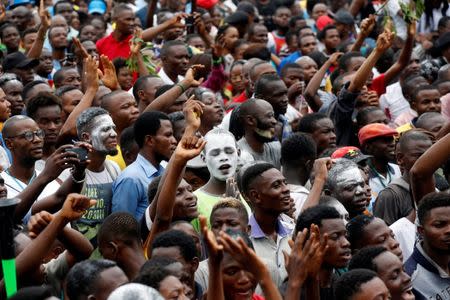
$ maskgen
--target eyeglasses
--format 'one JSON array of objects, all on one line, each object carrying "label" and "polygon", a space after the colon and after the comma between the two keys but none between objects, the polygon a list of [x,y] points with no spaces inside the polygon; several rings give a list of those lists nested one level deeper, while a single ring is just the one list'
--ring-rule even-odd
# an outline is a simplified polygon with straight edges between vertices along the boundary
[{"label": "eyeglasses", "polygon": [[28,131],[24,133],[15,136],[7,137],[8,138],[25,138],[26,141],[31,142],[32,142],[35,136],[39,138],[39,139],[43,139],[45,136],[45,132],[41,129],[38,130],[33,132],[34,131]]}]

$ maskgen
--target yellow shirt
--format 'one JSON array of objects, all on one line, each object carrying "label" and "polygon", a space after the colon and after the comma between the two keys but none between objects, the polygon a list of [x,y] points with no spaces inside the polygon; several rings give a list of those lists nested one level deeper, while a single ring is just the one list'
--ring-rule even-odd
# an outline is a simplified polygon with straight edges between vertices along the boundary
[{"label": "yellow shirt", "polygon": [[121,170],[125,169],[126,165],[126,164],[122,156],[121,150],[119,145],[117,145],[116,148],[118,151],[118,153],[116,155],[112,156],[109,155],[105,158],[108,160],[110,160],[116,162],[119,166]]}]

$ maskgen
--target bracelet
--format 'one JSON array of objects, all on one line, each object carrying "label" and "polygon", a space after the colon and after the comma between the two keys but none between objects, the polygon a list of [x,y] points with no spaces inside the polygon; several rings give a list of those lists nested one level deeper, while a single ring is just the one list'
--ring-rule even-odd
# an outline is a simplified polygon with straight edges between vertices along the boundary
[{"label": "bracelet", "polygon": [[71,177],[74,182],[78,184],[86,182],[85,181],[85,173],[82,180],[79,180],[75,179],[74,174],[73,176],[73,172],[69,172],[71,173]]},{"label": "bracelet", "polygon": [[218,65],[222,64],[223,60],[222,57],[219,57],[217,60],[213,59],[212,61],[214,65]]},{"label": "bracelet", "polygon": [[182,84],[178,83],[177,82],[176,86],[180,87],[182,91],[183,94],[186,90],[184,86]]}]

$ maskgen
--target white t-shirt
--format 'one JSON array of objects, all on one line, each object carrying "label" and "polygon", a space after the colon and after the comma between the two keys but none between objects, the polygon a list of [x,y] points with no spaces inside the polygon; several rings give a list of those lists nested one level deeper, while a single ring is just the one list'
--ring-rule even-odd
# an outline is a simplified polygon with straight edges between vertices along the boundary
[{"label": "white t-shirt", "polygon": [[395,222],[389,227],[393,232],[397,241],[400,245],[403,255],[403,263],[410,257],[413,252],[414,247],[416,240],[416,225],[409,220],[405,216]]}]

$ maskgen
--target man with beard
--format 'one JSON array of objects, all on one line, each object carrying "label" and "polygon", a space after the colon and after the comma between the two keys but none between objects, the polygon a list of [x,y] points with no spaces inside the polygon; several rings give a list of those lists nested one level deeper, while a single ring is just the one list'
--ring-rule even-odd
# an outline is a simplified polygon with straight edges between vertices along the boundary
[{"label": "man with beard", "polygon": [[365,183],[357,164],[348,159],[342,158],[336,161],[329,171],[324,190],[325,194],[333,197],[342,203],[348,212],[350,219],[365,212],[367,204],[366,197],[364,191]]},{"label": "man with beard", "polygon": [[168,161],[176,147],[177,143],[173,135],[173,129],[169,118],[166,114],[156,111],[146,112],[139,116],[134,125],[134,133],[136,142],[140,149],[138,156],[134,162],[124,169],[113,185],[112,211],[115,212],[119,211],[131,213],[137,220],[141,219],[148,205],[148,196],[147,191],[149,185],[155,177],[160,175],[165,171],[160,162],[164,160]]},{"label": "man with beard", "polygon": [[273,20],[277,30],[272,31],[269,35],[269,43],[275,45],[275,55],[279,55],[281,49],[286,45],[285,36],[289,28],[289,20],[292,14],[290,9],[286,7],[282,6],[277,8],[273,17]]},{"label": "man with beard", "polygon": [[106,155],[113,155],[117,153],[117,134],[115,131],[115,126],[111,117],[106,110],[97,107],[93,107],[84,111],[78,116],[76,125],[78,138],[82,141],[92,145],[92,151],[88,153],[88,158],[90,162],[86,170],[85,182],[81,193],[91,199],[96,200],[96,204],[88,209],[84,215],[77,221],[78,230],[84,234],[97,249],[97,232],[104,219],[111,213],[112,193],[112,186],[113,182],[118,176],[120,172],[119,166],[112,161],[106,159]]},{"label": "man with beard", "polygon": [[271,105],[267,101],[253,98],[247,101],[241,105],[239,115],[241,123],[244,128],[244,135],[237,143],[240,149],[246,151],[252,155],[254,159],[268,162],[274,165],[278,169],[280,169],[281,145],[279,141],[273,141],[276,126],[277,122],[274,116],[274,111]]},{"label": "man with beard", "polygon": [[[240,154],[234,136],[228,131],[218,128],[214,128],[205,135],[204,139],[207,143],[202,152],[201,157],[206,164],[210,175],[209,181],[203,186],[194,192],[198,199],[197,203],[199,214],[204,216],[209,219],[213,206],[222,199],[227,190],[227,179],[231,178],[235,175],[239,156]],[[195,219],[192,223],[195,229],[200,233],[200,227],[199,220]]]},{"label": "man with beard", "polygon": [[413,289],[416,299],[446,299],[450,286],[449,270],[450,252],[450,197],[447,193],[431,193],[422,198],[417,213],[419,222],[418,229],[421,240],[415,244],[412,256],[405,262],[405,270],[411,276]]},{"label": "man with beard", "polygon": [[68,35],[67,28],[59,26],[51,27],[48,32],[49,41],[52,48],[53,65],[56,71],[62,68],[65,62],[66,56],[66,49],[68,45],[67,36]]}]

